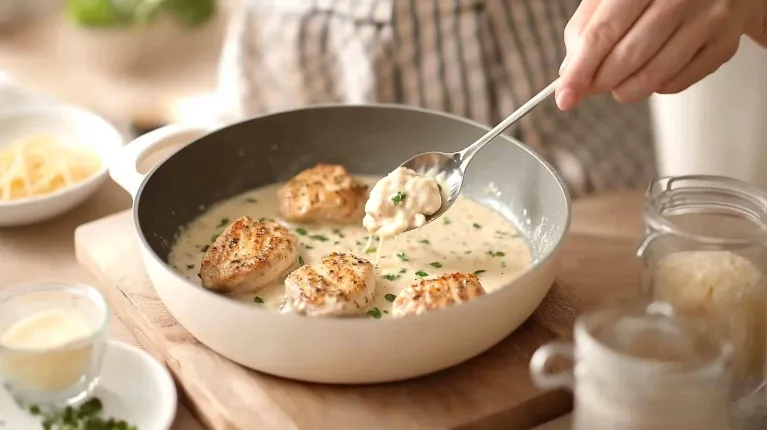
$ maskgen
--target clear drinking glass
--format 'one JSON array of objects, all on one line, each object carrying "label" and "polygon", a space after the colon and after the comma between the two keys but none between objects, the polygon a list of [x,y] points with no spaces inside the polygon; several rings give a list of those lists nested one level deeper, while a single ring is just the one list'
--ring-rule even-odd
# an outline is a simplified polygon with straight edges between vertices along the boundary
[{"label": "clear drinking glass", "polygon": [[767,267],[767,195],[755,187],[735,179],[713,176],[684,176],[658,179],[648,189],[644,211],[645,235],[636,253],[644,262],[643,289],[650,298],[671,302],[678,311],[703,317],[724,327],[734,348],[733,365],[736,398],[750,395],[765,379],[765,353],[767,349],[767,291],[764,274]]},{"label": "clear drinking glass", "polygon": [[0,379],[7,390],[20,403],[26,406],[34,404],[42,408],[67,406],[76,404],[88,397],[97,384],[106,343],[106,331],[109,319],[109,308],[103,296],[93,287],[80,284],[48,283],[5,287],[0,290]]},{"label": "clear drinking glass", "polygon": [[[611,308],[585,314],[577,319],[574,332],[574,343],[556,342],[545,345],[535,352],[530,363],[531,376],[536,385],[545,389],[566,388],[574,392],[573,430],[733,430],[735,426],[731,412],[730,393],[731,381],[730,364],[732,348],[729,342],[704,319],[676,316],[671,305],[662,301],[646,304]],[[564,358],[575,363],[572,371],[551,372],[549,363],[556,358]]]}]

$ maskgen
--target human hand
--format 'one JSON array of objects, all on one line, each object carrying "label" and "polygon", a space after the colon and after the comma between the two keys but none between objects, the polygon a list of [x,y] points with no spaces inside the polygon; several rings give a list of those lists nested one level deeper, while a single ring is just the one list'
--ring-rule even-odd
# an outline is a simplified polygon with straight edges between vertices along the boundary
[{"label": "human hand", "polygon": [[560,71],[561,79],[556,96],[557,105],[564,110],[570,109],[586,96],[610,91],[619,102],[630,102],[648,97],[653,93],[678,93],[712,73],[736,53],[741,35],[749,29],[761,29],[760,23],[765,13],[765,0],[583,0],[565,29],[565,42],[567,54]]}]

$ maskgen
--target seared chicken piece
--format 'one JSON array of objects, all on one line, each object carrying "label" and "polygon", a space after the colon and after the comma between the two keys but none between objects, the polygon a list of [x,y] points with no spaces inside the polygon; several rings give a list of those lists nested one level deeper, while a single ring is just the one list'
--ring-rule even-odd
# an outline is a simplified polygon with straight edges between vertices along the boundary
[{"label": "seared chicken piece", "polygon": [[289,274],[285,282],[286,292],[285,312],[292,312],[309,316],[352,316],[365,314],[374,300],[375,280],[374,266],[368,261],[349,254],[337,253],[331,253],[316,263],[304,265]]},{"label": "seared chicken piece", "polygon": [[484,289],[476,275],[469,273],[454,273],[444,275],[434,279],[424,279],[402,290],[393,303],[392,316],[399,317],[417,315],[430,311],[444,308],[465,302],[485,294]]},{"label": "seared chicken piece", "polygon": [[221,292],[254,292],[272,283],[281,281],[288,272],[294,268],[299,257],[297,237],[279,224],[271,221],[257,221],[245,216],[231,223],[208,249],[203,256],[199,274],[204,288]]},{"label": "seared chicken piece", "polygon": [[361,221],[364,215],[364,207],[368,194],[368,186],[356,179],[341,165],[318,164],[314,167],[303,171],[293,178],[278,191],[278,196],[280,204],[280,212],[285,219],[294,222],[356,223]]}]

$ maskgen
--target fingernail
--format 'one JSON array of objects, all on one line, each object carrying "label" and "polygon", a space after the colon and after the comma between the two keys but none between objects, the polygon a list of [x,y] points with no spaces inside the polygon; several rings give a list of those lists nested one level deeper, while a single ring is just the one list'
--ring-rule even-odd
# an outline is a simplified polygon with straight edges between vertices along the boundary
[{"label": "fingernail", "polygon": [[567,53],[559,69],[559,74],[561,75],[566,69],[568,65],[569,60],[570,56]]},{"label": "fingernail", "polygon": [[556,97],[556,102],[558,106],[561,110],[567,110],[573,107],[576,102],[576,95],[574,91],[568,88],[566,88],[557,92]]}]

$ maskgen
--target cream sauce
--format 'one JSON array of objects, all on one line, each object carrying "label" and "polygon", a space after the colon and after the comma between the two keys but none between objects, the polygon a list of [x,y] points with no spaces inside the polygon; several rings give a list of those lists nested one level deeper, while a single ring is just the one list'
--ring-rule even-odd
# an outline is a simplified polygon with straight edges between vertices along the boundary
[{"label": "cream sauce", "polygon": [[13,381],[26,387],[41,390],[62,390],[76,383],[86,372],[91,361],[92,343],[71,347],[74,343],[83,340],[92,335],[95,331],[82,314],[72,310],[52,310],[35,313],[21,320],[0,335],[0,345],[6,348],[20,350],[34,350],[17,354],[8,354],[0,359],[0,370]]},{"label": "cream sauce", "polygon": [[380,259],[381,251],[386,240],[394,238],[410,229],[422,227],[426,222],[426,217],[435,213],[439,210],[442,204],[442,193],[435,178],[420,176],[413,170],[404,167],[400,167],[377,182],[371,191],[365,206],[366,215],[363,220],[363,225],[369,233],[368,240],[364,250],[369,250],[373,244],[373,237],[377,235],[382,240],[378,242],[376,264]]},{"label": "cream sauce", "polygon": [[[532,257],[527,245],[512,223],[493,210],[467,198],[459,197],[448,212],[437,220],[420,229],[408,232],[387,243],[376,269],[376,298],[369,314],[375,317],[391,312],[391,303],[401,290],[424,277],[431,278],[454,272],[477,273],[486,291],[490,293],[510,283],[532,265]],[[292,224],[280,219],[277,191],[282,184],[274,184],[233,197],[213,206],[181,230],[169,256],[169,264],[192,282],[199,284],[198,271],[205,250],[230,223],[239,217],[246,215],[255,219],[264,218],[276,220],[297,234],[302,264],[314,263],[331,252],[349,253],[369,260],[374,263],[375,249],[362,250],[368,240],[368,232],[360,224],[344,225],[302,225]],[[284,285],[279,283],[255,293],[235,298],[278,310],[284,301]],[[362,178],[368,184],[376,183],[376,178]],[[373,242],[377,245],[379,239],[373,237]]]}]

